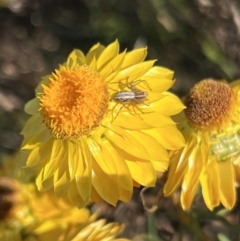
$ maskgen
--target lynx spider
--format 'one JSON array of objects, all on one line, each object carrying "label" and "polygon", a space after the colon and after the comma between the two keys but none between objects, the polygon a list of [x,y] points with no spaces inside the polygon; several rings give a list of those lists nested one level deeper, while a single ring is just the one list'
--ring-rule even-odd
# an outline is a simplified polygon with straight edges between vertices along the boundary
[{"label": "lynx spider", "polygon": [[120,88],[124,89],[126,87],[130,90],[123,90],[116,93],[112,96],[112,101],[113,99],[116,103],[112,110],[112,114],[118,104],[122,104],[122,105],[115,117],[114,116],[112,121],[114,121],[119,113],[122,109],[124,107],[129,110],[129,114],[130,112],[131,114],[132,110],[130,110],[129,105],[131,105],[134,107],[133,110],[136,115],[138,115],[135,109],[135,108],[142,113],[146,113],[147,112],[143,112],[137,105],[138,104],[143,104],[146,99],[147,101],[148,94],[147,92],[140,90],[135,87],[136,85],[142,82],[144,82],[147,87],[151,90],[151,89],[148,84],[145,80],[140,80],[134,81],[130,83],[128,81],[128,77],[126,80],[126,84],[122,84],[121,82],[119,83],[123,86]]}]

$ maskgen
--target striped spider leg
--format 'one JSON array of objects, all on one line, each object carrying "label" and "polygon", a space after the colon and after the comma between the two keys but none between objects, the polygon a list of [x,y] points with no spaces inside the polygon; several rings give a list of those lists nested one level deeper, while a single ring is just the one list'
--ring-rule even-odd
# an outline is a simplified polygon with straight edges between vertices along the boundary
[{"label": "striped spider leg", "polygon": [[130,82],[128,81],[129,77],[124,78],[126,79],[126,83],[123,83],[122,81],[123,79],[119,81],[115,82],[111,82],[111,84],[117,83],[118,84],[120,89],[123,90],[126,88],[127,88],[132,91],[135,89],[137,89],[136,86],[137,85],[141,83],[145,83],[144,84],[151,92],[152,90],[146,80],[139,79],[139,80],[132,81]]}]

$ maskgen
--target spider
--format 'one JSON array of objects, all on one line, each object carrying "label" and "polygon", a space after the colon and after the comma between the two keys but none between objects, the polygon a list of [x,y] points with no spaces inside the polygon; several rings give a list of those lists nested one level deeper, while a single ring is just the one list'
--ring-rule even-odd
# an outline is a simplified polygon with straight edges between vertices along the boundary
[{"label": "spider", "polygon": [[[149,90],[150,88],[145,80],[138,80],[129,84],[127,78],[126,83],[127,84],[122,86],[126,87],[125,86],[130,90],[123,90],[116,93],[112,96],[112,101],[113,99],[116,103],[117,104],[113,107],[112,112],[112,114],[115,108],[118,104],[122,104],[121,108],[113,119],[112,122],[116,118],[118,114],[124,106],[126,108],[131,112],[131,111],[128,106],[131,105],[142,113],[145,113],[136,105],[138,104],[142,104],[147,99],[148,95],[148,93],[144,91],[140,90],[135,87],[137,84],[141,82],[146,82],[144,83],[148,86]],[[137,114],[136,110],[134,109],[133,109],[135,114]]]}]

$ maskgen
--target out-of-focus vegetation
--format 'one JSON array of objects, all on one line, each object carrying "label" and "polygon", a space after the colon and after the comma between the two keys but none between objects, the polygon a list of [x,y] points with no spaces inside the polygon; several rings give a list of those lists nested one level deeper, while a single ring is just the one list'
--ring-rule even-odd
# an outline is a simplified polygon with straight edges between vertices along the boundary
[{"label": "out-of-focus vegetation", "polygon": [[[116,39],[121,43],[122,48],[130,49],[134,47],[148,46],[148,58],[157,59],[157,64],[167,67],[175,71],[176,83],[171,91],[181,96],[188,92],[195,82],[208,77],[230,81],[240,77],[240,2],[231,0],[107,0],[0,0],[0,142],[0,153],[13,152],[19,148],[21,141],[20,131],[27,116],[23,111],[24,103],[34,96],[34,89],[42,76],[49,74],[63,61],[73,48],[79,48],[86,52],[94,43],[99,42],[105,45]],[[238,240],[239,227],[237,225],[237,206],[234,212],[228,216],[228,222],[219,215],[219,208],[215,213],[191,212],[192,217],[196,217],[196,224],[206,231],[213,240],[233,240]],[[145,231],[146,219],[138,194],[127,207],[121,204],[117,210],[111,208],[107,205],[100,207],[103,216],[125,222],[127,226],[126,231],[130,238]],[[180,240],[181,236],[187,240],[201,240],[202,236],[193,234],[196,227],[191,228],[187,222],[180,226],[179,221],[173,212],[171,205],[167,203],[158,211],[157,228],[160,237],[165,235],[165,239],[156,240]],[[191,223],[193,219],[186,219]]]}]

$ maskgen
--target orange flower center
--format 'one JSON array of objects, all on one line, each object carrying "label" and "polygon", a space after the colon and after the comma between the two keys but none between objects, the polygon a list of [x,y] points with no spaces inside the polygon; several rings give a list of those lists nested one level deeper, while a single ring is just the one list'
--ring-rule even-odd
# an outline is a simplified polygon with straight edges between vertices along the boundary
[{"label": "orange flower center", "polygon": [[213,79],[208,79],[200,82],[194,86],[191,90],[189,94],[186,98],[185,103],[187,107],[185,111],[187,117],[191,126],[192,126],[199,130],[207,131],[218,130],[222,128],[230,122],[235,110],[235,104],[236,98],[234,93],[232,89],[226,84],[222,82],[211,80]]},{"label": "orange flower center", "polygon": [[91,70],[86,66],[82,66],[70,67],[60,66],[60,69],[58,70],[49,78],[50,82],[46,85],[42,85],[43,89],[43,94],[39,97],[41,109],[40,109],[43,119],[44,124],[49,127],[55,137],[65,139],[71,139],[78,138],[79,136],[88,134],[99,125],[105,113],[107,112],[109,96],[107,89],[107,85],[103,78],[98,73]]}]

